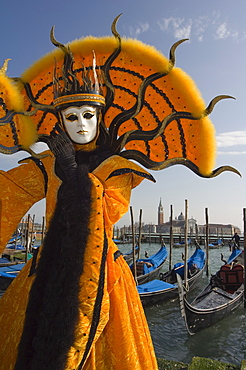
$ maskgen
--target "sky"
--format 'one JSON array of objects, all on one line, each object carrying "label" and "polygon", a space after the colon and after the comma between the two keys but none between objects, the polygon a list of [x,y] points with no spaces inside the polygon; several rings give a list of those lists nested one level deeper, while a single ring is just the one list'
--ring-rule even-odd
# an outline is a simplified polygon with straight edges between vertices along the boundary
[{"label": "sky", "polygon": [[[0,23],[1,45],[0,51],[0,64],[10,57],[8,72],[9,77],[17,77],[35,61],[53,49],[49,36],[50,29],[54,24],[56,39],[63,43],[90,35],[97,37],[111,35],[111,23],[118,14],[123,13],[116,27],[121,36],[135,38],[153,46],[168,57],[170,48],[178,39],[189,38],[176,50],[176,66],[182,68],[196,83],[207,105],[216,95],[225,94],[236,98],[218,102],[210,117],[216,129],[217,147],[216,168],[223,165],[233,166],[241,173],[242,177],[230,172],[225,172],[213,179],[204,179],[197,176],[187,168],[179,165],[160,171],[151,171],[156,180],[155,184],[145,179],[132,193],[131,204],[134,211],[134,217],[137,222],[140,208],[143,212],[143,222],[157,224],[157,208],[161,197],[165,215],[165,222],[169,217],[171,204],[175,217],[184,211],[185,199],[188,199],[188,214],[197,220],[198,224],[205,224],[205,208],[208,208],[209,223],[233,224],[243,229],[243,209],[246,205],[246,129],[244,113],[246,102],[245,96],[246,76],[245,70],[246,54],[246,2],[242,0],[151,0],[105,0],[101,1],[69,0],[35,0],[1,0]],[[7,170],[17,165],[18,160],[27,156],[24,151],[13,155],[0,155],[0,170]],[[45,202],[41,201],[29,211],[40,223],[44,214]],[[129,212],[119,221],[118,226],[130,225],[130,216]]]}]

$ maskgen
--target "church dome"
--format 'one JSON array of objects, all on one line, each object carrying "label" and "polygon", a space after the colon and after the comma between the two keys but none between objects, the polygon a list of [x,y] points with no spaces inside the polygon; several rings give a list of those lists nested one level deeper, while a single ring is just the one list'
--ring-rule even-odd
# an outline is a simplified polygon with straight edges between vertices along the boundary
[{"label": "church dome", "polygon": [[184,221],[185,219],[185,218],[182,212],[181,212],[179,216],[178,217],[179,222],[180,221]]}]

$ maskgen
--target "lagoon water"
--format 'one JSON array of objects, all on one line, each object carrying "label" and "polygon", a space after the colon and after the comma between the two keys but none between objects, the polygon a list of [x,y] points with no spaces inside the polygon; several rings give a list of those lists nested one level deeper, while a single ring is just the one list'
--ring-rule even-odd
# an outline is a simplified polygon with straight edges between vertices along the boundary
[{"label": "lagoon water", "polygon": [[[238,365],[246,358],[246,310],[243,305],[229,316],[216,324],[205,329],[192,336],[189,335],[186,329],[185,324],[180,312],[179,302],[177,298],[176,300],[164,302],[160,304],[145,308],[145,311],[149,326],[157,357],[188,363],[191,362],[192,357],[196,356],[209,358]],[[228,245],[218,249],[211,249],[209,252],[209,273],[215,273],[222,263],[220,257],[221,252],[226,260],[230,254]],[[159,244],[143,244],[141,247],[141,257],[144,257],[144,252],[148,251],[149,256],[154,253],[159,249]],[[206,285],[209,279],[204,271],[203,277],[197,288],[188,295],[188,300],[191,301],[196,294]],[[181,261],[182,252],[184,252],[184,248],[173,248],[173,255],[172,260],[173,264]],[[119,248],[124,252],[131,250],[131,245],[123,245]],[[166,261],[162,271],[168,271],[169,261]],[[193,252],[195,247],[189,247],[189,257]]]},{"label": "lagoon water", "polygon": [[[149,326],[157,357],[188,363],[191,362],[192,357],[196,356],[209,358],[238,365],[246,358],[246,310],[243,305],[229,316],[216,324],[192,336],[189,335],[186,329],[183,318],[181,317],[179,303],[178,299],[145,308],[145,311]],[[209,250],[209,273],[215,273],[222,263],[220,257],[221,252],[226,260],[230,254],[228,245],[221,248]],[[141,257],[144,257],[144,252],[147,251],[149,255],[157,252],[160,246],[157,244],[150,244],[149,243],[141,245]],[[208,278],[205,271],[203,277],[198,287],[187,296],[189,301],[207,284]],[[177,262],[181,262],[183,248],[173,248],[173,264]],[[120,250],[124,253],[128,252],[133,246],[125,244],[119,246]],[[163,271],[167,271],[169,264],[168,260],[164,264]],[[189,257],[193,252],[195,247],[189,247]]]}]

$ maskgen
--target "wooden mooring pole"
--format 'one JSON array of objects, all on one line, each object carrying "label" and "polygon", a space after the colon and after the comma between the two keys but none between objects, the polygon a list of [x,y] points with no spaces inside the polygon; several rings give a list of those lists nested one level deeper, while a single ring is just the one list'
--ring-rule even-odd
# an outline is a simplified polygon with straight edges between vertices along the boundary
[{"label": "wooden mooring pole", "polygon": [[42,226],[42,230],[41,239],[41,243],[42,245],[45,235],[45,218],[43,215]]},{"label": "wooden mooring pole", "polygon": [[[243,208],[243,217],[244,233],[244,266],[245,267],[246,267],[246,208]],[[246,268],[244,268],[244,308],[246,308],[246,288],[245,290],[246,284],[246,276],[245,269]]]},{"label": "wooden mooring pole", "polygon": [[139,220],[139,228],[138,243],[138,260],[140,257],[140,249],[141,245],[142,231],[142,209],[140,209]]},{"label": "wooden mooring pole", "polygon": [[208,277],[209,273],[209,231],[208,214],[208,208],[205,208],[205,212],[206,228],[206,236],[205,240],[206,254],[206,274]]},{"label": "wooden mooring pole", "polygon": [[21,230],[21,238],[20,243],[21,245],[25,245],[25,231],[26,233],[25,229],[26,231],[25,226],[25,220],[23,217],[22,221]]},{"label": "wooden mooring pole", "polygon": [[188,200],[185,200],[185,227],[184,231],[185,247],[184,265],[184,285],[187,290],[188,288],[188,282],[187,284],[188,276],[188,263],[187,265],[188,257]]},{"label": "wooden mooring pole", "polygon": [[135,236],[134,221],[133,210],[131,205],[130,207],[131,224],[132,232],[132,245],[133,261],[133,273],[134,279],[137,285],[136,271],[136,267],[135,250]]},{"label": "wooden mooring pole", "polygon": [[30,218],[31,218],[30,214],[28,214],[27,219],[27,221],[25,233],[25,260],[26,264],[28,260],[29,244],[30,240],[29,234],[30,230]]},{"label": "wooden mooring pole", "polygon": [[173,207],[174,206],[170,205],[170,240],[169,244],[170,242],[169,249],[169,270],[173,269],[172,268],[172,256],[173,240]]},{"label": "wooden mooring pole", "polygon": [[34,213],[32,220],[31,234],[30,241],[29,251],[30,253],[32,248],[33,244],[32,246],[33,241],[34,229],[35,215]]},{"label": "wooden mooring pole", "polygon": [[18,228],[16,228],[15,233],[16,236],[15,241],[15,249],[14,247],[15,251],[17,249],[18,235]]}]

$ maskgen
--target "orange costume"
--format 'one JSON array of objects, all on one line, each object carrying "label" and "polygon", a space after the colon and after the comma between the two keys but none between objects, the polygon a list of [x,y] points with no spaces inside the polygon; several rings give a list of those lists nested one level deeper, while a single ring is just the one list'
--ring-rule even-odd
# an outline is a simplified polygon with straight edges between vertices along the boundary
[{"label": "orange costume", "polygon": [[[93,184],[92,194],[93,204],[90,217],[90,233],[86,250],[84,273],[81,277],[80,294],[80,318],[76,328],[76,341],[69,351],[66,369],[77,369],[85,349],[90,328],[97,291],[102,255],[104,233],[105,229],[109,241],[105,274],[104,291],[100,321],[87,359],[83,369],[142,369],[147,366],[152,369],[157,369],[154,353],[145,317],[134,283],[132,275],[122,256],[115,259],[114,254],[118,249],[112,241],[112,227],[127,210],[130,198],[131,189],[138,185],[149,174],[138,166],[122,158],[114,156],[105,161],[89,175]],[[3,190],[1,197],[1,229],[4,233],[1,237],[1,246],[4,247],[8,240],[8,236],[16,226],[16,222],[30,206],[45,196],[45,183],[43,174],[33,160],[27,160],[25,164],[6,173],[1,172],[0,185]],[[1,370],[12,370],[16,359],[18,345],[22,331],[29,290],[35,275],[28,277],[30,266],[30,261],[10,286],[1,300],[0,313],[0,326],[2,338],[2,345],[0,351]],[[60,181],[54,173],[54,158],[50,156],[42,160],[48,175],[48,184],[46,196],[47,205],[46,214],[48,225],[55,208],[55,197]],[[121,168],[128,168],[130,172],[109,178],[110,174]],[[9,209],[16,209],[12,217],[8,219]],[[8,315],[2,319],[3,312]],[[131,327],[130,334],[126,327]],[[8,213],[5,216],[3,210]]]},{"label": "orange costume", "polygon": [[[24,149],[32,155],[19,166],[7,172],[0,172],[0,254],[22,217],[36,201],[46,198],[47,233],[37,259],[29,262],[10,286],[0,301],[0,329],[1,335],[0,358],[1,370],[110,370],[123,370],[158,369],[148,327],[131,272],[112,240],[112,227],[128,209],[131,191],[145,178],[153,181],[153,177],[141,167],[128,160],[133,159],[149,169],[158,170],[177,164],[184,164],[201,177],[213,177],[225,170],[237,171],[229,167],[222,167],[213,171],[215,156],[215,135],[213,126],[208,117],[216,102],[227,96],[216,97],[207,108],[192,80],[181,70],[175,67],[175,50],[182,40],[172,46],[169,60],[153,48],[135,40],[122,39],[116,30],[116,19],[112,26],[113,38],[87,38],[73,42],[67,47],[56,41],[52,32],[51,39],[57,49],[39,60],[17,80],[6,77],[7,60],[0,71],[0,152],[10,154]],[[82,129],[74,131],[77,142],[70,138],[69,129],[71,122],[78,120],[83,111],[83,121],[97,118],[98,125],[93,140],[84,144],[78,140],[86,133]],[[29,147],[37,141],[45,141],[51,150],[37,156]],[[84,111],[80,107],[93,106],[93,110]],[[76,106],[75,112],[67,112],[67,108]]]}]

